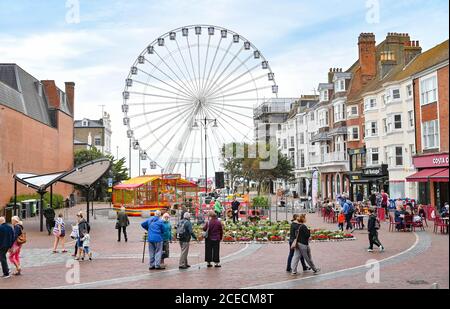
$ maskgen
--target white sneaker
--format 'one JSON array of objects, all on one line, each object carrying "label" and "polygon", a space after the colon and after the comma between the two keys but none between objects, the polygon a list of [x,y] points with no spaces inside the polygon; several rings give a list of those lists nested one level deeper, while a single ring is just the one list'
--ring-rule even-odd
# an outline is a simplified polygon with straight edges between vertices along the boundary
[{"label": "white sneaker", "polygon": [[366,251],[370,252],[373,252],[373,249],[369,249]]},{"label": "white sneaker", "polygon": [[382,246],[380,246],[379,249],[380,252],[383,252],[384,251],[384,247]]},{"label": "white sneaker", "polygon": [[293,276],[297,275],[297,272],[292,272],[291,275]]}]

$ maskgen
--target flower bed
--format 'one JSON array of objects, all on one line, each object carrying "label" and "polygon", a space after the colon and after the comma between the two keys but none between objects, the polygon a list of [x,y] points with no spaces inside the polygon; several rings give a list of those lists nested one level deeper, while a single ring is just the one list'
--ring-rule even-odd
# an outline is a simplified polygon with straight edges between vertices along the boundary
[{"label": "flower bed", "polygon": [[[247,222],[240,222],[235,224],[231,221],[226,221],[223,223],[224,229],[224,233],[223,242],[228,243],[233,243],[237,242],[246,243],[253,241],[264,243],[266,242],[277,243],[281,243],[287,241],[289,238],[290,226],[289,221],[273,222],[262,220],[255,223]],[[310,229],[311,233],[311,241],[332,241],[351,240],[355,239],[353,234],[347,233],[340,231],[333,231],[321,229]],[[193,229],[198,239],[201,239],[202,226],[195,224]]]}]

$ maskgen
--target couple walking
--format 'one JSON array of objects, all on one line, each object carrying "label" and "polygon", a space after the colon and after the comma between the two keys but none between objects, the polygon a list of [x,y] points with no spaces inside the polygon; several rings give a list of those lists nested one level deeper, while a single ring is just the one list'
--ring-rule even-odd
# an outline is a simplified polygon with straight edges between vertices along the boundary
[{"label": "couple walking", "polygon": [[2,268],[3,274],[2,278],[10,278],[10,272],[7,261],[6,255],[9,251],[9,261],[15,266],[16,270],[14,275],[21,275],[20,254],[22,246],[26,241],[26,235],[23,231],[23,224],[19,217],[14,216],[11,218],[12,226],[7,224],[4,217],[0,217],[0,261]]}]

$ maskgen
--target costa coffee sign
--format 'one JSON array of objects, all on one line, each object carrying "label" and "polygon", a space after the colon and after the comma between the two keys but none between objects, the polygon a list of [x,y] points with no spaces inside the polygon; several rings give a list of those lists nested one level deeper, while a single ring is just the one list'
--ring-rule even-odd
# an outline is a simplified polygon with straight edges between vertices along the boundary
[{"label": "costa coffee sign", "polygon": [[449,154],[429,154],[431,155],[426,155],[415,157],[413,159],[413,163],[416,168],[420,168],[439,167],[448,167],[449,165]]}]

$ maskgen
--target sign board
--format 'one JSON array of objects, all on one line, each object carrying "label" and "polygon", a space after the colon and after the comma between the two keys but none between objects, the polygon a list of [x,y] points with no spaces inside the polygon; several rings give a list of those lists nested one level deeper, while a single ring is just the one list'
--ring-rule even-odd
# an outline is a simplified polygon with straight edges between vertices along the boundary
[{"label": "sign board", "polygon": [[107,192],[110,193],[112,193],[112,188],[108,188]]},{"label": "sign board", "polygon": [[449,165],[449,154],[429,154],[431,155],[426,155],[418,156],[413,158],[413,165],[417,168],[441,167],[448,167]]},{"label": "sign board", "polygon": [[376,167],[363,168],[362,173],[364,176],[371,177],[371,176],[374,177],[386,176],[388,175],[387,166],[388,165],[384,164],[382,166]]},{"label": "sign board", "polygon": [[108,187],[111,188],[112,188],[113,184],[113,179],[112,178],[108,178]]},{"label": "sign board", "polygon": [[318,191],[319,177],[319,173],[318,171],[314,171],[312,177],[312,205],[316,205],[317,203]]},{"label": "sign board", "polygon": [[164,179],[179,179],[181,178],[181,174],[163,174],[162,177]]}]

